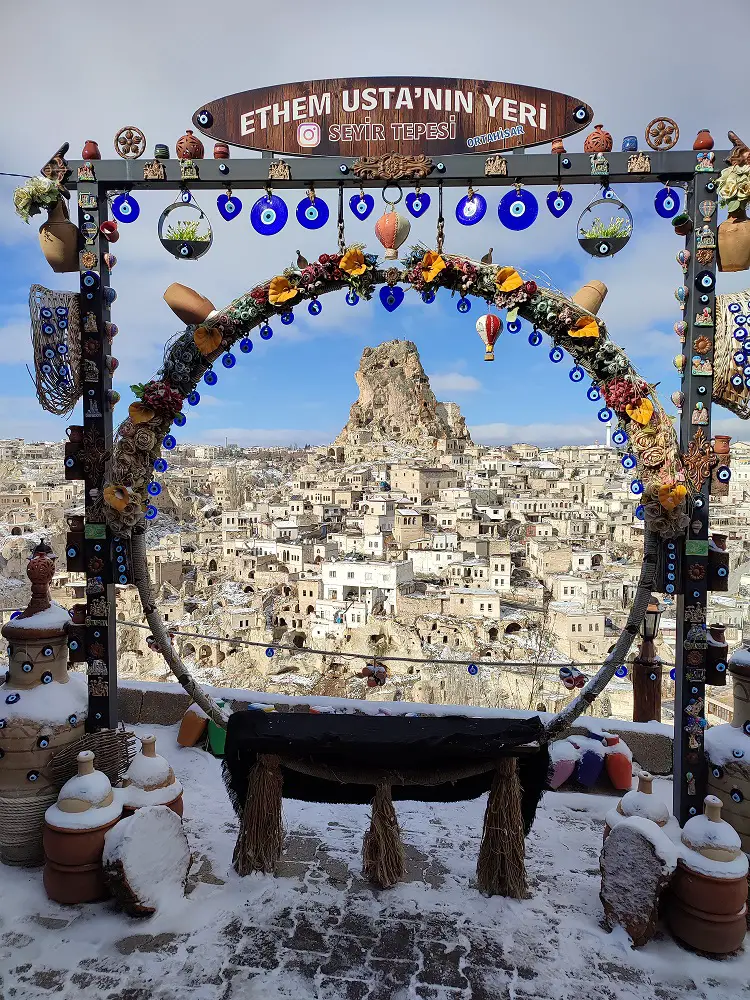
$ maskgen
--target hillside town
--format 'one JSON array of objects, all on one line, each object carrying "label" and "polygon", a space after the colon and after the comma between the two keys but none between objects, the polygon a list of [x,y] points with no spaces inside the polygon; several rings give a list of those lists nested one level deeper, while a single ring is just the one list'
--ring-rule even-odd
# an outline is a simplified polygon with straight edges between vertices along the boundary
[{"label": "hillside town", "polygon": [[[612,649],[633,598],[640,568],[643,530],[617,448],[605,443],[548,449],[524,443],[495,448],[474,443],[457,404],[436,400],[413,342],[392,341],[364,351],[356,379],[360,394],[341,433],[329,447],[269,448],[180,443],[171,453],[158,500],[159,514],[148,530],[148,559],[161,610],[179,652],[199,680],[221,686],[287,694],[310,694],[558,711],[573,696],[559,680],[560,666],[575,665],[583,674],[594,673]],[[82,513],[83,483],[63,480],[63,444],[0,440],[4,488],[0,494],[0,602],[4,622],[27,599],[25,565],[34,544],[44,536],[59,556],[53,587],[54,598],[67,607],[84,599],[85,576],[65,570],[66,517]],[[750,444],[734,442],[730,493],[712,507],[712,528],[730,536],[733,559],[729,593],[710,597],[709,621],[724,622],[730,647],[740,643],[750,604],[750,576],[743,577],[750,539]],[[161,657],[151,649],[134,587],[117,587],[119,672],[124,679],[163,680],[169,676]],[[669,719],[676,623],[666,600],[657,650],[665,663],[664,710]],[[613,681],[595,712],[629,719],[633,708],[630,677]],[[731,691],[708,702],[709,715],[722,721],[731,716]]]}]

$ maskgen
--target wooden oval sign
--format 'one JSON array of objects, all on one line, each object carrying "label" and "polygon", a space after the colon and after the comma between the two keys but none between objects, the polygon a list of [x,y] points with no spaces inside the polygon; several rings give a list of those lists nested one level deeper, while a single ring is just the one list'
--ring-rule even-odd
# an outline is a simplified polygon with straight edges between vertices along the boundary
[{"label": "wooden oval sign", "polygon": [[388,152],[440,156],[457,153],[498,151],[537,145],[581,131],[593,120],[593,110],[584,102],[561,93],[519,85],[466,79],[419,77],[384,77],[371,79],[337,79],[295,83],[243,92],[209,102],[194,114],[193,123],[204,135],[238,146],[284,154],[352,157],[378,155]]}]

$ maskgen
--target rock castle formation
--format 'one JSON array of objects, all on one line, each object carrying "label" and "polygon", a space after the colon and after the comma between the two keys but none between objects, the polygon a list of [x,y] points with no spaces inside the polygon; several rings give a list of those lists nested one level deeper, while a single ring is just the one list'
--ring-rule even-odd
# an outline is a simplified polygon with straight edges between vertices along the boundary
[{"label": "rock castle formation", "polygon": [[471,438],[464,419],[457,404],[450,402],[442,403],[437,401],[421,363],[417,348],[412,341],[393,340],[373,348],[365,346],[355,378],[359,388],[359,398],[351,407],[348,421],[336,440],[335,445],[364,445],[385,442],[396,442],[435,447],[440,441],[462,441],[471,445]]}]

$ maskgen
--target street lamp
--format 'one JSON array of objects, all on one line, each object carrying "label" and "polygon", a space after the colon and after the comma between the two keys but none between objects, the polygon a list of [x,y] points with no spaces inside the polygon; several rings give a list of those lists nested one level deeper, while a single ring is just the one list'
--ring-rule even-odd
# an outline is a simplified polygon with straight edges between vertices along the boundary
[{"label": "street lamp", "polygon": [[652,601],[648,606],[640,630],[642,639],[638,654],[633,663],[633,722],[661,721],[661,701],[662,661],[656,656],[654,642],[658,633],[662,609],[660,603]]}]

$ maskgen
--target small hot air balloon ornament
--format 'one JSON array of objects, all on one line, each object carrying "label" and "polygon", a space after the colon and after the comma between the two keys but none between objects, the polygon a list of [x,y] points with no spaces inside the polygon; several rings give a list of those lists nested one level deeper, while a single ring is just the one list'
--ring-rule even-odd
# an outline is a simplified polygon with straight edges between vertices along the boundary
[{"label": "small hot air balloon ornament", "polygon": [[476,325],[477,332],[486,346],[485,361],[494,361],[494,345],[502,330],[502,323],[499,317],[493,314],[485,314],[478,319]]},{"label": "small hot air balloon ornament", "polygon": [[676,260],[681,267],[684,274],[687,274],[690,258],[691,260],[691,251],[688,249],[681,249],[676,255]]},{"label": "small hot air balloon ornament", "polygon": [[379,241],[385,249],[385,260],[398,260],[398,250],[408,237],[410,230],[410,221],[396,211],[394,205],[389,203],[388,209],[378,220],[375,225],[375,234]]}]

